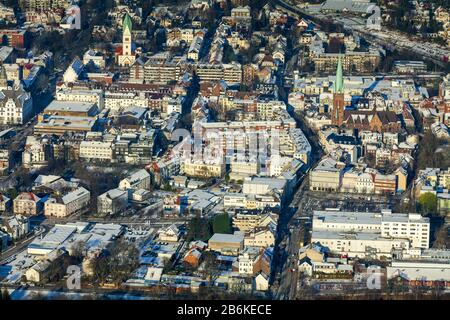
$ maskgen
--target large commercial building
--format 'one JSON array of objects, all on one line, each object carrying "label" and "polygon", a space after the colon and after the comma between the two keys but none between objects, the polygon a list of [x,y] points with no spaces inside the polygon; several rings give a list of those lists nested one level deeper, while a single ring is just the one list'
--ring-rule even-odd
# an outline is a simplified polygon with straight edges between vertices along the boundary
[{"label": "large commercial building", "polygon": [[367,255],[384,256],[391,256],[395,250],[405,250],[411,248],[421,248],[425,249],[429,248],[430,223],[428,218],[424,218],[419,214],[412,213],[408,214],[393,213],[387,209],[379,213],[355,212],[344,212],[329,210],[331,211],[315,211],[313,218],[313,227],[312,242],[319,242],[334,252],[351,256],[363,257]]},{"label": "large commercial building", "polygon": [[64,101],[60,101],[54,100],[47,106],[43,112],[44,115],[53,115],[73,117],[92,117],[96,116],[98,112],[98,108],[96,102],[86,102]]},{"label": "large commercial building", "polygon": [[388,279],[399,278],[406,282],[410,286],[426,286],[430,287],[439,286],[446,288],[450,288],[450,250],[440,249],[430,249],[420,251],[420,253],[409,255],[392,261],[391,265],[386,268],[386,275]]},{"label": "large commercial building", "polygon": [[97,123],[97,118],[89,117],[71,117],[67,116],[47,115],[39,115],[38,119],[38,123],[35,125],[34,130],[35,133],[44,134],[49,134],[62,135],[67,132],[77,132],[84,133],[94,131],[96,127]]},{"label": "large commercial building", "polygon": [[216,233],[209,239],[208,244],[208,249],[219,252],[225,255],[238,255],[240,251],[242,251],[244,247],[244,234],[240,232],[235,232],[235,234],[224,234]]},{"label": "large commercial building", "polygon": [[317,167],[310,171],[309,176],[309,186],[310,190],[315,191],[321,191],[328,192],[332,191],[336,192],[340,190],[343,171],[345,164],[338,162],[331,158],[325,158],[319,163]]}]

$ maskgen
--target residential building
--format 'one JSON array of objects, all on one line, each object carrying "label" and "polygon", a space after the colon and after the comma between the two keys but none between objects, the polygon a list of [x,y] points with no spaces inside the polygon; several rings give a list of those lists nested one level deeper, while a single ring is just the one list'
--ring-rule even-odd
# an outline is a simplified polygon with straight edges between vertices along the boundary
[{"label": "residential building", "polygon": [[158,233],[158,238],[160,241],[167,242],[176,242],[178,241],[180,237],[180,233],[178,227],[174,224],[171,225],[165,228],[160,229]]},{"label": "residential building", "polygon": [[9,209],[11,201],[11,199],[4,194],[2,193],[0,193],[0,212],[5,212]]},{"label": "residential building", "polygon": [[141,189],[150,190],[151,181],[151,177],[149,173],[144,169],[141,169],[131,174],[127,177],[119,182],[119,189],[123,190],[136,189],[134,190]]},{"label": "residential building", "polygon": [[33,104],[31,94],[24,90],[21,85],[16,85],[12,87],[8,86],[6,71],[4,66],[0,66],[0,124],[7,125],[21,125],[27,122],[32,117],[32,108]]},{"label": "residential building", "polygon": [[255,290],[260,291],[267,291],[269,288],[269,276],[263,273],[259,273],[254,279],[254,286]]},{"label": "residential building", "polygon": [[276,224],[271,224],[265,228],[252,230],[246,233],[244,239],[244,246],[265,247],[274,246],[275,242],[276,234]]},{"label": "residential building", "polygon": [[225,174],[225,161],[220,161],[220,159],[216,161],[208,161],[196,160],[191,158],[189,159],[185,159],[181,163],[181,170],[185,175],[193,177],[200,177],[204,178],[217,177],[223,177]]},{"label": "residential building", "polygon": [[97,210],[99,214],[115,214],[123,210],[125,210],[128,204],[128,195],[127,191],[118,189],[112,189],[97,197]]},{"label": "residential building", "polygon": [[45,203],[44,208],[44,212],[45,216],[56,217],[60,218],[68,216],[76,212],[78,212],[89,204],[90,200],[90,192],[82,187],[80,187],[72,191],[71,191],[64,195],[56,198],[54,197],[49,198]]},{"label": "residential building", "polygon": [[31,192],[21,192],[13,201],[13,213],[16,214],[28,215],[28,216],[32,215],[36,215],[40,214],[43,206],[40,198]]},{"label": "residential building", "polygon": [[262,228],[267,226],[271,223],[276,224],[278,220],[278,215],[271,213],[262,213],[258,210],[257,212],[249,211],[236,214],[232,219],[233,227],[241,231],[245,232],[253,230],[257,228]]},{"label": "residential building", "polygon": [[3,221],[3,225],[0,226],[0,229],[7,233],[10,239],[14,241],[21,239],[27,235],[30,231],[30,226],[29,219],[22,215],[18,214],[11,217],[5,218]]},{"label": "residential building", "polygon": [[94,141],[82,141],[80,144],[80,151],[79,158],[89,160],[111,161],[113,158],[113,152],[112,143],[108,142]]}]

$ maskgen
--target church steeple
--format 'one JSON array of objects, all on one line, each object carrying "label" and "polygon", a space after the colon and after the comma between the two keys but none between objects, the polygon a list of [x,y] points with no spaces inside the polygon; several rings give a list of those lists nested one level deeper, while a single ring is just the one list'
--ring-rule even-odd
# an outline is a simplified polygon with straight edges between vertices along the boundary
[{"label": "church steeple", "polygon": [[345,113],[345,105],[344,86],[343,73],[342,62],[342,58],[339,54],[336,75],[336,79],[334,83],[333,104],[332,124],[339,126],[343,124]]},{"label": "church steeple", "polygon": [[117,57],[117,61],[120,67],[130,67],[135,61],[136,57],[133,51],[132,44],[132,20],[129,14],[125,13],[122,26],[123,28],[122,43],[122,48],[121,52]]},{"label": "church steeple", "polygon": [[334,85],[334,93],[344,93],[344,82],[343,77],[342,58],[339,54],[337,67],[336,74],[336,79]]},{"label": "church steeple", "polygon": [[128,32],[131,36],[132,28],[132,22],[130,17],[128,13],[126,13],[124,17],[123,23],[123,27],[124,33]]},{"label": "church steeple", "polygon": [[128,13],[126,13],[123,22],[123,55],[126,56],[131,56],[132,54],[132,39],[131,41],[132,33],[132,22],[130,17]]}]

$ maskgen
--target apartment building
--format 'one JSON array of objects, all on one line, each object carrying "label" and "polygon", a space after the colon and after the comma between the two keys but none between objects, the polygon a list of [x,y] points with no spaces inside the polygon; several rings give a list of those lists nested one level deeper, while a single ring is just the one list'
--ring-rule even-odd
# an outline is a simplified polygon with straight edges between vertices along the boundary
[{"label": "apartment building", "polygon": [[111,142],[91,141],[82,141],[80,144],[80,149],[79,158],[87,160],[98,160],[111,161],[113,158],[113,150]]},{"label": "apartment building", "polygon": [[14,84],[18,84],[23,78],[23,67],[17,63],[13,63],[9,64],[3,63],[3,67],[5,68],[6,73],[6,77],[10,82],[11,80]]},{"label": "apartment building", "polygon": [[27,122],[32,117],[32,109],[33,103],[31,94],[27,92],[19,85],[10,88],[7,83],[7,78],[5,66],[0,66],[0,124],[7,125],[21,125]]},{"label": "apartment building", "polygon": [[351,72],[366,73],[373,72],[379,64],[381,60],[379,52],[373,50],[368,52],[361,52],[351,51],[347,52],[343,55],[330,53],[321,53],[314,56],[313,59],[316,73],[331,73],[335,71],[339,56],[342,56],[343,69],[347,72]]},{"label": "apartment building", "polygon": [[231,17],[238,20],[241,19],[251,19],[251,11],[249,6],[239,6],[232,9],[231,10]]},{"label": "apartment building", "polygon": [[3,220],[3,225],[0,226],[0,230],[2,230],[7,233],[10,238],[15,241],[21,239],[27,235],[30,231],[30,223],[28,218],[24,216],[19,214],[20,215],[15,215],[7,218]]},{"label": "apartment building", "polygon": [[201,51],[204,38],[202,36],[198,35],[193,38],[193,39],[188,50],[187,57],[192,60],[194,61],[198,61],[199,60],[199,56]]},{"label": "apartment building", "polygon": [[127,177],[119,182],[119,189],[123,190],[134,189],[136,190],[141,189],[149,190],[150,189],[151,181],[151,177],[149,173],[144,169],[141,169],[131,174]]},{"label": "apartment building", "polygon": [[44,209],[44,216],[56,217],[60,218],[68,216],[84,208],[89,204],[90,200],[90,193],[86,188],[80,187],[60,197],[52,197],[45,202]]},{"label": "apartment building", "polygon": [[149,107],[149,99],[146,94],[146,93],[141,91],[129,92],[106,91],[104,95],[104,104],[105,108],[109,110],[112,115],[118,114],[125,109],[134,107],[147,108]]},{"label": "apartment building", "polygon": [[32,215],[37,215],[41,213],[42,207],[42,203],[40,198],[31,192],[21,192],[13,201],[13,214]]},{"label": "apartment building", "polygon": [[244,240],[244,246],[264,247],[274,246],[275,242],[276,234],[276,225],[271,224],[265,228],[248,231],[245,235]]},{"label": "apartment building", "polygon": [[394,61],[393,67],[393,71],[400,74],[422,74],[427,72],[427,65],[422,61],[409,61],[402,60],[398,61]]},{"label": "apartment building", "polygon": [[179,80],[182,74],[184,61],[183,59],[177,59],[173,58],[167,53],[161,53],[153,56],[148,59],[144,66],[144,79],[146,83],[165,84],[175,81]]},{"label": "apartment building", "polygon": [[[8,29],[1,29],[0,32],[0,39],[2,39],[1,43],[0,44],[12,46],[14,48],[18,49],[22,49],[28,47],[29,42],[29,38],[27,30]],[[5,42],[6,39],[6,44]]]},{"label": "apartment building", "polygon": [[198,64],[195,66],[195,70],[201,81],[216,81],[223,80],[227,83],[232,84],[242,83],[242,66],[237,63],[232,63],[230,64]]},{"label": "apartment building", "polygon": [[22,10],[26,11],[30,10],[39,11],[45,11],[55,9],[64,9],[68,8],[71,2],[72,1],[64,0],[19,0],[19,5]]},{"label": "apartment building", "polygon": [[22,163],[25,168],[39,168],[47,165],[48,161],[50,158],[50,151],[49,144],[45,143],[39,139],[34,136],[27,136],[24,149],[22,155]]},{"label": "apartment building", "polygon": [[271,223],[276,224],[278,221],[278,215],[271,213],[262,213],[258,210],[256,211],[246,211],[238,212],[232,219],[232,223],[234,228],[239,230],[245,232],[259,228],[263,228],[267,226]]},{"label": "apartment building", "polygon": [[123,210],[125,210],[128,204],[128,192],[125,190],[116,189],[112,189],[108,191],[97,197],[97,210],[99,214],[115,214]]},{"label": "apartment building", "polygon": [[184,159],[181,163],[181,171],[186,175],[192,177],[197,177],[206,178],[217,177],[219,178],[224,176],[226,171],[226,166],[224,160],[210,161],[196,160],[192,158],[188,159]]},{"label": "apartment building", "polygon": [[450,74],[446,75],[448,76],[445,76],[439,86],[439,97],[445,101],[448,102],[450,102]]},{"label": "apartment building", "polygon": [[155,178],[155,183],[161,184],[165,181],[169,180],[174,176],[180,174],[181,165],[181,161],[179,157],[172,157],[168,158],[163,158],[158,161],[152,163],[150,169],[153,174]]},{"label": "apartment building", "polygon": [[412,247],[419,248],[428,249],[430,244],[430,223],[428,218],[424,218],[419,214],[392,214],[394,213],[383,213],[381,225],[381,233],[383,237],[407,238],[411,241]]},{"label": "apartment building", "polygon": [[250,276],[248,275],[253,275],[255,272],[255,267],[257,262],[260,258],[260,248],[246,247],[242,253],[240,253],[238,258],[239,274],[245,275]]},{"label": "apartment building", "polygon": [[[234,179],[234,176],[250,176],[259,174],[260,170],[260,163],[257,161],[244,160],[240,161],[236,159],[234,159],[230,164],[231,171],[230,176],[231,179]],[[240,179],[235,179],[238,180]]]},{"label": "apartment building", "polygon": [[14,13],[14,9],[6,6],[2,3],[0,3],[0,20],[3,20],[8,23],[13,23],[14,25],[17,21]]},{"label": "apartment building", "polygon": [[167,35],[167,41],[166,43],[168,47],[175,46],[173,47],[179,46],[182,41],[183,41],[188,44],[189,44],[193,41],[195,34],[195,29],[187,28],[173,28],[168,30]]},{"label": "apartment building", "polygon": [[[200,130],[200,132],[208,141],[214,145],[220,145],[225,153],[228,148],[232,148],[241,152],[254,147],[254,144],[259,136],[270,137],[274,138],[271,140],[275,147],[279,147],[281,152],[285,152],[294,155],[297,150],[290,145],[286,146],[286,142],[292,138],[289,135],[289,131],[295,129],[296,124],[294,119],[283,112],[277,116],[277,120],[259,121],[242,121],[220,122],[204,122],[194,124],[194,130]],[[302,143],[298,146],[299,150],[302,145]],[[307,145],[305,144],[306,151],[307,152]],[[209,137],[208,133],[212,133]]]},{"label": "apartment building", "polygon": [[2,213],[6,212],[9,208],[11,203],[11,199],[5,195],[1,193],[0,194],[0,212]]}]

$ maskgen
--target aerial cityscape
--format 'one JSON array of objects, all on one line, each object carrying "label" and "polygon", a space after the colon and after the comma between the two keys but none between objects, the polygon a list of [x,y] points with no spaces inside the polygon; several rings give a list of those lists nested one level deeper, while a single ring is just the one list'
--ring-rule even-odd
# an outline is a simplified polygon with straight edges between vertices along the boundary
[{"label": "aerial cityscape", "polygon": [[[286,300],[450,300],[450,0],[0,0],[0,303],[4,300],[241,300],[267,301]],[[184,308],[178,314],[209,314],[217,310]],[[231,308],[227,311],[244,315],[247,309]]]}]

